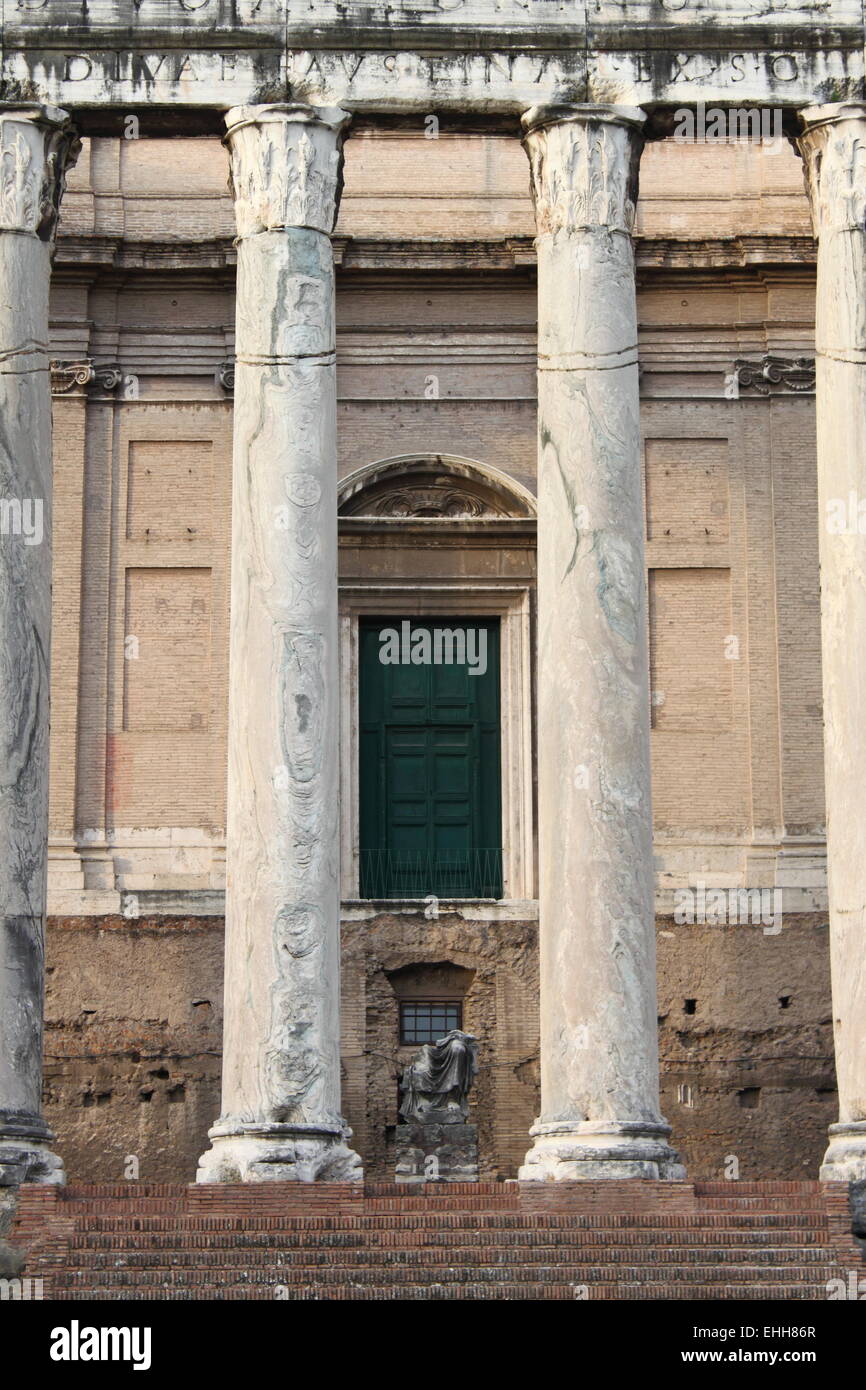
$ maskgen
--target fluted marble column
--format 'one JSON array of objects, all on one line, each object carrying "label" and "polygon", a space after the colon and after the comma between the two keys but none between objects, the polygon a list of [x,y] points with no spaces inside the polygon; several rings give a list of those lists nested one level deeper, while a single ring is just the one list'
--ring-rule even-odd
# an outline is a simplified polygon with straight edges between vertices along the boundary
[{"label": "fluted marble column", "polygon": [[824,1180],[866,1179],[866,104],[845,102],[804,111],[804,133],[800,140],[818,250],[816,317],[816,388],[824,739],[833,1021],[839,1097],[839,1122],[830,1127],[830,1142],[820,1174]]},{"label": "fluted marble column", "polygon": [[542,1114],[531,1131],[535,1141],[519,1174],[522,1180],[683,1177],[659,1110],[643,498],[640,466],[636,307],[632,237],[644,115],[640,110],[580,106],[532,109],[523,119],[537,221],[539,472],[538,559],[538,666]]},{"label": "fluted marble column", "polygon": [[342,110],[276,105],[233,109],[226,117],[238,235],[231,608],[225,996],[222,1112],[199,1168],[198,1181],[353,1180],[362,1175],[341,1116],[339,1032],[339,795],[336,406],[334,276],[331,240],[342,182],[342,137],[348,118]]},{"label": "fluted marble column", "polygon": [[79,147],[65,112],[52,107],[0,107],[0,1184],[64,1181],[61,1161],[49,1149],[52,1136],[41,1115],[44,978],[44,928],[47,862],[52,460],[48,320],[51,257],[66,169],[74,162]]}]

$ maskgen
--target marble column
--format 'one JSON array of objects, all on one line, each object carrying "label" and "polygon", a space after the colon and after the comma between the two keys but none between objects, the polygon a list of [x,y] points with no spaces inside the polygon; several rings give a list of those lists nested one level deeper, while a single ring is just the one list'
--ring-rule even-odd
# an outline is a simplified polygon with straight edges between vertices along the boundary
[{"label": "marble column", "polygon": [[640,459],[636,304],[632,237],[644,113],[633,109],[576,106],[533,108],[523,119],[537,224],[539,469],[538,556],[538,675],[542,1114],[530,1132],[534,1141],[518,1177],[528,1179],[683,1178],[659,1109],[644,518]]},{"label": "marble column", "polygon": [[342,185],[342,139],[349,117],[339,109],[273,105],[232,109],[225,118],[238,233],[231,606],[225,996],[222,1111],[199,1167],[198,1181],[353,1180],[361,1177],[360,1158],[348,1147],[340,1100],[339,734],[336,405],[334,274],[331,239]]},{"label": "marble column", "polygon": [[0,1186],[28,1182],[63,1182],[62,1162],[49,1150],[52,1136],[41,1114],[44,978],[44,932],[47,868],[52,456],[48,324],[51,257],[66,169],[74,162],[79,147],[65,112],[52,107],[0,106]]},{"label": "marble column", "polygon": [[816,318],[816,389],[824,743],[833,1022],[839,1097],[839,1121],[830,1127],[830,1141],[820,1173],[823,1180],[866,1179],[866,103],[847,102],[804,110],[800,143],[818,247]]}]

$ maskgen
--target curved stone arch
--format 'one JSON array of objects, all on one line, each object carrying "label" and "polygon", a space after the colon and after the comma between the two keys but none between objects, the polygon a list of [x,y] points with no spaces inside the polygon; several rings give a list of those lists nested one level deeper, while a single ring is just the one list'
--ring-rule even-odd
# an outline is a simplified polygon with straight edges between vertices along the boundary
[{"label": "curved stone arch", "polygon": [[354,471],[341,481],[338,492],[339,516],[380,520],[429,518],[446,520],[477,521],[501,519],[535,519],[537,515],[536,498],[523,485],[498,469],[473,459],[449,454],[424,454],[415,453],[391,457],[368,464]]}]

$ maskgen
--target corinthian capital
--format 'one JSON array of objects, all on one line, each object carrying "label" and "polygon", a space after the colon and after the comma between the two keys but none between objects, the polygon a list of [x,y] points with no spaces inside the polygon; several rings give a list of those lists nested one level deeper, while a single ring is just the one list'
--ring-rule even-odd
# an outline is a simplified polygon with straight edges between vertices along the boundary
[{"label": "corinthian capital", "polygon": [[0,107],[0,230],[31,234],[46,242],[51,242],[55,233],[67,171],[75,162],[81,146],[67,113],[55,107],[30,105]]},{"label": "corinthian capital", "polygon": [[866,104],[858,102],[844,102],[805,109],[801,114],[804,132],[797,141],[804,160],[805,182],[810,201],[814,234],[819,239],[822,231],[863,231],[866,224]]},{"label": "corinthian capital", "polygon": [[302,105],[282,104],[232,108],[226,116],[227,132],[225,140],[230,152],[230,185],[234,198],[239,239],[287,227],[306,227],[331,235],[336,221],[342,184],[342,136],[351,117],[339,108],[313,108]]},{"label": "corinthian capital", "polygon": [[599,228],[632,234],[637,197],[639,161],[643,143],[642,128],[646,114],[637,108],[579,106],[537,106],[526,113],[522,120],[525,135],[523,143],[530,161],[531,183],[538,235]]}]

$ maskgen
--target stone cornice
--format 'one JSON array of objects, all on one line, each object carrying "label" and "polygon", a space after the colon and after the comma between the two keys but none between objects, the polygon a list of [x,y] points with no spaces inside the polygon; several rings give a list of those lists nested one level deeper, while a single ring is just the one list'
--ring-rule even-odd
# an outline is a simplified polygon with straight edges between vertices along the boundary
[{"label": "stone cornice", "polygon": [[499,548],[506,540],[531,545],[535,542],[537,523],[535,517],[517,518],[452,519],[448,518],[377,518],[340,516],[339,521],[340,546],[380,549],[386,534],[390,545],[408,544],[435,547],[454,544],[456,539],[467,549]]},{"label": "stone cornice", "polygon": [[100,235],[64,234],[61,223],[55,260],[55,269],[65,276],[73,267],[79,267],[84,275],[107,268],[122,270],[171,271],[221,270],[236,265],[237,255],[233,240],[227,237],[201,241],[169,239],[162,241],[143,241]]},{"label": "stone cornice", "polygon": [[[336,265],[345,272],[466,272],[475,270],[509,272],[536,267],[536,256],[532,237],[507,236],[501,239],[441,240],[437,239],[344,237],[337,234],[333,239]],[[138,241],[107,237],[67,236],[59,236],[54,273],[61,279],[91,276],[103,270],[136,271],[152,273],[229,272],[233,278],[237,255],[232,239],[219,237],[209,241]],[[639,236],[634,240],[637,270],[721,270],[770,266],[814,266],[817,254],[812,236],[767,233],[687,240],[680,238]]]},{"label": "stone cornice", "polygon": [[45,0],[6,9],[2,37],[9,48],[22,48],[39,39],[46,48],[71,47],[81,42],[118,49],[123,41],[133,50],[163,45],[182,51],[298,47],[301,42],[329,46],[341,37],[347,46],[358,36],[457,47],[485,32],[550,46],[567,39],[572,46],[587,49],[600,42],[616,49],[631,49],[639,38],[646,48],[663,47],[675,36],[684,50],[714,34],[725,35],[732,44],[776,48],[782,38],[798,49],[856,42],[864,30],[861,0],[779,0],[759,6],[747,0],[618,0],[571,0],[569,6],[552,11],[546,0],[449,0],[445,3],[422,3],[418,0],[314,0],[240,0],[229,6],[217,0],[184,0],[177,6],[150,6],[138,0],[99,0],[99,4],[71,7],[63,0]]}]

